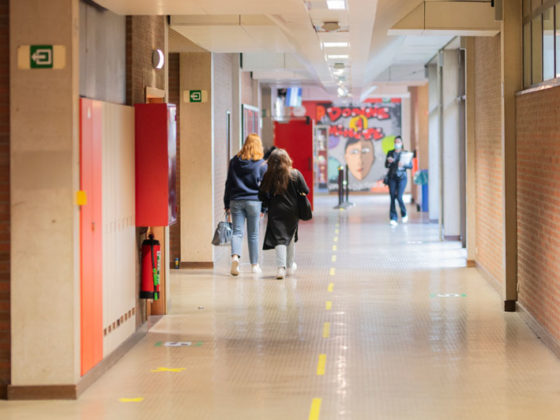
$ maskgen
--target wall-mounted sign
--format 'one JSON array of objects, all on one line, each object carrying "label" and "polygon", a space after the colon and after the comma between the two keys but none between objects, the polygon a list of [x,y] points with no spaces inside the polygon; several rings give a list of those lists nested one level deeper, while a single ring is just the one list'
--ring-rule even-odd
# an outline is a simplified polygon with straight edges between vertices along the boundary
[{"label": "wall-mounted sign", "polygon": [[25,45],[18,47],[18,69],[64,69],[66,62],[66,51],[65,46],[59,45]]},{"label": "wall-mounted sign", "polygon": [[183,101],[187,103],[204,103],[208,101],[208,95],[207,91],[203,90],[185,90],[183,93]]}]

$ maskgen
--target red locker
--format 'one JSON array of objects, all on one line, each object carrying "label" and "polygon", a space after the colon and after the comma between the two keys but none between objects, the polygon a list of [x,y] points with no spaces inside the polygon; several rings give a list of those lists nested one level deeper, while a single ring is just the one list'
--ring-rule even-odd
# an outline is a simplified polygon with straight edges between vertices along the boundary
[{"label": "red locker", "polygon": [[174,104],[135,104],[135,164],[136,178],[136,226],[167,226],[176,222],[177,212],[176,189],[176,109]]}]

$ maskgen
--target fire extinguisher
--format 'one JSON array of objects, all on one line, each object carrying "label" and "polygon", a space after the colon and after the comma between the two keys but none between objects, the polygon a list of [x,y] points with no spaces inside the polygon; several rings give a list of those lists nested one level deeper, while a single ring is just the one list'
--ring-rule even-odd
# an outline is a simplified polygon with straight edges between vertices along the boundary
[{"label": "fire extinguisher", "polygon": [[159,282],[160,270],[160,245],[159,241],[154,239],[154,235],[150,234],[148,239],[144,240],[142,244],[142,270],[141,285],[140,298],[158,300],[159,298],[160,286]]}]

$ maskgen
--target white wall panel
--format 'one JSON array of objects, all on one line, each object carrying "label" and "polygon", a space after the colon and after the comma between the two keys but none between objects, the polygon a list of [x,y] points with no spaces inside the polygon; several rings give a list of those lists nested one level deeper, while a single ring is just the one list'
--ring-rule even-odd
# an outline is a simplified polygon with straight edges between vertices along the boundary
[{"label": "white wall panel", "polygon": [[134,133],[134,111],[133,107],[104,103],[103,110],[103,225],[103,313],[104,341],[104,358],[135,332],[135,315],[129,316],[129,311],[135,307],[136,279],[135,206]]}]

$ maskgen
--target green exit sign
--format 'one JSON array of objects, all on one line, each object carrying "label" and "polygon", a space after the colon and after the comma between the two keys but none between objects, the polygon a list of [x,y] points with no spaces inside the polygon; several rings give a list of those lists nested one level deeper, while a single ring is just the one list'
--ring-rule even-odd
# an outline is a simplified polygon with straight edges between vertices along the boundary
[{"label": "green exit sign", "polygon": [[30,45],[30,68],[41,68],[52,69],[54,61],[53,46],[51,45]]},{"label": "green exit sign", "polygon": [[189,103],[206,103],[208,100],[208,92],[204,90],[196,89],[198,90],[185,90],[183,94],[183,98],[184,102]]}]

